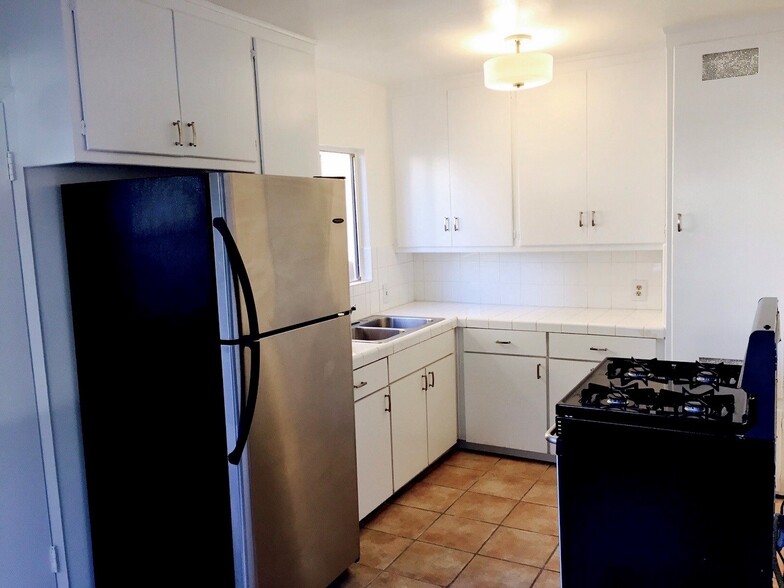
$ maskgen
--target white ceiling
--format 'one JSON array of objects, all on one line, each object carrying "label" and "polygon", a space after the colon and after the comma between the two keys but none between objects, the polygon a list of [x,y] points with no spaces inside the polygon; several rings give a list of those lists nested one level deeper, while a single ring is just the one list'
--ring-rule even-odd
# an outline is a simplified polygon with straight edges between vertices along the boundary
[{"label": "white ceiling", "polygon": [[502,52],[513,52],[514,46],[503,38],[512,33],[527,33],[534,36],[529,48],[544,48],[558,59],[600,53],[640,49],[664,44],[664,28],[710,18],[783,8],[784,0],[212,0],[217,4],[315,40],[317,44],[317,65],[380,83],[389,84],[425,77],[479,72],[485,59]]}]

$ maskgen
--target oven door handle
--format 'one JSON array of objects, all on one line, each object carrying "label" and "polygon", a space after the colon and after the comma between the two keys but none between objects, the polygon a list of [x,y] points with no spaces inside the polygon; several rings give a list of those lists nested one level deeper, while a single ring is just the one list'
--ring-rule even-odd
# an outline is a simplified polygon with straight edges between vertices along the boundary
[{"label": "oven door handle", "polygon": [[557,444],[558,439],[558,435],[555,431],[557,426],[558,425],[554,424],[546,431],[545,436],[546,441],[551,444]]}]

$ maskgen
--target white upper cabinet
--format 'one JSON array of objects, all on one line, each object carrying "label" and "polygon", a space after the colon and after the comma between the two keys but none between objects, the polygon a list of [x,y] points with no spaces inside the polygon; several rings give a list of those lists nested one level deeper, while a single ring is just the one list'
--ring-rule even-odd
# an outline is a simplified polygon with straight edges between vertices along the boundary
[{"label": "white upper cabinet", "polygon": [[260,119],[262,173],[269,174],[310,177],[320,174],[317,106],[316,95],[316,75],[313,51],[302,50],[265,39],[255,38],[256,68],[258,84],[258,108]]},{"label": "white upper cabinet", "polygon": [[452,246],[513,246],[513,208],[511,154],[511,97],[509,93],[490,90],[480,86],[448,89],[448,135],[452,242]]},{"label": "white upper cabinet", "polygon": [[84,136],[87,150],[193,157],[258,162],[256,112],[250,35],[194,16],[135,0],[78,0],[75,13],[76,38],[79,77],[84,116]]},{"label": "white upper cabinet", "polygon": [[628,243],[641,244],[662,244],[665,239],[666,159],[667,114],[666,109],[666,59],[662,56],[602,67],[590,68],[587,73],[587,202],[588,239],[591,243],[602,244]]},{"label": "white upper cabinet", "polygon": [[524,245],[560,245],[566,243],[581,243],[585,240],[586,209],[586,71],[559,72],[551,83],[541,87],[515,93],[515,119],[516,161],[520,210],[520,242]]},{"label": "white upper cabinet", "polygon": [[520,245],[662,245],[665,238],[666,168],[666,58],[660,53],[591,61],[557,70],[551,83],[535,90],[517,93],[515,116],[516,160],[520,209]]},{"label": "white upper cabinet", "polygon": [[398,246],[419,249],[500,247],[513,245],[513,210],[511,152],[511,110],[509,94],[490,91],[480,86],[462,86],[454,87],[432,86],[397,93],[391,101],[391,113],[396,186]]}]

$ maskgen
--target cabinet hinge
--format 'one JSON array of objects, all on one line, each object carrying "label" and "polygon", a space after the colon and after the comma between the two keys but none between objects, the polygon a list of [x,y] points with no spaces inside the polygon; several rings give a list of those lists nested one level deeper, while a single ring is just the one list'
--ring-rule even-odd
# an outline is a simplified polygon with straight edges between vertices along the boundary
[{"label": "cabinet hinge", "polygon": [[59,572],[59,563],[57,550],[56,546],[52,545],[50,546],[49,555],[51,572],[55,574]]},{"label": "cabinet hinge", "polygon": [[12,182],[16,180],[15,163],[15,158],[13,152],[8,151],[6,156],[7,160],[7,165],[9,180]]},{"label": "cabinet hinge", "polygon": [[255,47],[251,47],[251,52],[250,50],[251,58],[254,59],[255,59],[257,55],[257,53]]},{"label": "cabinet hinge", "polygon": [[80,123],[80,131],[81,135],[86,136],[86,124],[84,120],[81,120]]},{"label": "cabinet hinge", "polygon": [[75,13],[76,11],[76,0],[68,0],[68,8],[70,12]]}]

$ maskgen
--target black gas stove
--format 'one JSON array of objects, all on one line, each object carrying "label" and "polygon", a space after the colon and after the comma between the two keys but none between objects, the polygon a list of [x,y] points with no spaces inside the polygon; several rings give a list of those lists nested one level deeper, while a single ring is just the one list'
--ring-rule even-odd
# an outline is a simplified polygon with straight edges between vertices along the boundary
[{"label": "black gas stove", "polygon": [[701,586],[743,588],[770,587],[775,553],[772,546],[775,487],[775,429],[776,353],[779,336],[777,298],[761,298],[742,361],[672,361],[655,358],[607,357],[556,405],[555,432],[548,432],[548,440],[556,442],[561,583],[562,588],[598,588],[634,586],[638,588],[691,588]]},{"label": "black gas stove", "polygon": [[740,433],[748,426],[750,406],[747,393],[739,387],[742,365],[730,363],[689,362],[652,359],[609,357],[602,361],[558,406],[558,415],[697,432]]}]

